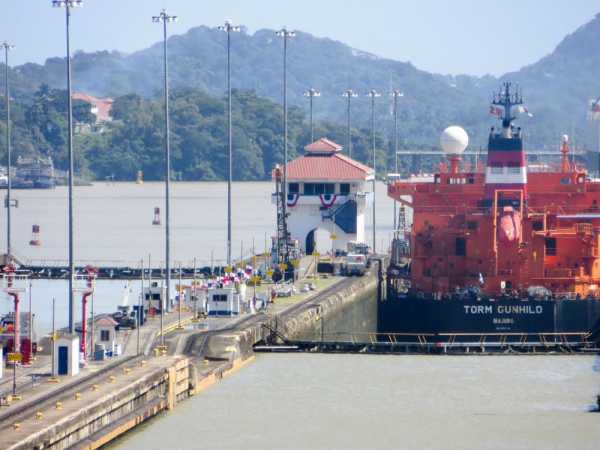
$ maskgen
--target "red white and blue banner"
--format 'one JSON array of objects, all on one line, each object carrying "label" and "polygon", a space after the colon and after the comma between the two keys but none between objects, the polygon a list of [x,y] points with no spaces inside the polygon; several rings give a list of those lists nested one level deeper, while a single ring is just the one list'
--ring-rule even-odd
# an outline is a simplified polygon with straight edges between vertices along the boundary
[{"label": "red white and blue banner", "polygon": [[299,198],[299,194],[288,194],[287,197],[287,206],[290,207],[294,207],[297,203]]},{"label": "red white and blue banner", "polygon": [[336,195],[334,194],[319,194],[319,197],[321,202],[324,207],[331,207],[334,203],[336,199]]}]

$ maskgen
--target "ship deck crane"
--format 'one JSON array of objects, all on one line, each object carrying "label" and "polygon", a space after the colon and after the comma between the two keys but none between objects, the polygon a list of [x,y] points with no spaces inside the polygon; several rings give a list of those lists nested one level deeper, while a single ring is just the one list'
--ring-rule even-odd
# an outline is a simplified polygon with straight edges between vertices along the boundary
[{"label": "ship deck crane", "polygon": [[275,172],[276,178],[276,192],[277,214],[277,234],[276,238],[277,262],[279,264],[289,262],[289,251],[287,242],[289,238],[289,233],[287,225],[287,218],[284,211],[283,200],[283,191],[282,187],[283,179],[283,171],[278,164],[276,165]]},{"label": "ship deck crane", "polygon": [[[272,247],[276,254],[276,263],[277,267],[274,274],[274,280],[282,279],[287,280],[296,278],[295,267],[291,263],[291,257],[290,246],[294,244],[290,238],[290,234],[287,223],[287,215],[284,210],[283,183],[283,169],[277,164],[275,170],[276,192],[277,218],[277,234]],[[298,253],[297,249],[294,253]]]}]

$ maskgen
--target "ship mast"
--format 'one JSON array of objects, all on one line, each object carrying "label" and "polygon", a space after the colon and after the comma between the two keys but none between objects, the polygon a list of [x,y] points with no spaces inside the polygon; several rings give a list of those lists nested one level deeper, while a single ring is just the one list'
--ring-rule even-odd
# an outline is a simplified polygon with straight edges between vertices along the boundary
[{"label": "ship mast", "polygon": [[[510,87],[512,83],[506,81],[503,85],[503,89],[500,90],[499,94],[494,93],[494,99],[491,105],[504,107],[503,122],[503,128],[510,130],[510,124],[513,120],[517,119],[517,115],[512,115],[512,107],[523,104],[522,95],[519,91],[518,82],[517,85],[516,94],[510,94]],[[502,136],[506,138],[511,136]]]}]

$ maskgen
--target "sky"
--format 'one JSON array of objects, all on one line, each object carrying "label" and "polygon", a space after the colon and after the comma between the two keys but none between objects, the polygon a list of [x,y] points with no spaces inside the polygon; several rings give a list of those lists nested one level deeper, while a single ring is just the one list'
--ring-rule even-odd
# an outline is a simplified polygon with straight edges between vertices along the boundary
[{"label": "sky", "polygon": [[[222,25],[227,18],[235,24],[246,26],[250,34],[261,29],[279,29],[283,27],[342,42],[354,48],[385,58],[412,63],[418,69],[437,73],[499,76],[535,62],[553,51],[563,38],[594,18],[600,11],[600,2],[593,0],[508,0],[501,2],[481,0],[167,0],[83,0],[83,8],[72,9],[70,32],[71,51],[85,51],[116,50],[128,53],[147,48],[162,39],[162,27],[152,22],[151,18],[163,9],[178,17],[178,22],[168,25],[169,34],[183,34],[191,28],[203,25],[211,27]],[[52,0],[4,0],[3,13],[0,19],[0,42],[7,41],[17,48],[9,54],[9,66],[32,62],[43,64],[48,57],[66,56],[66,30],[65,9],[52,8]]]}]

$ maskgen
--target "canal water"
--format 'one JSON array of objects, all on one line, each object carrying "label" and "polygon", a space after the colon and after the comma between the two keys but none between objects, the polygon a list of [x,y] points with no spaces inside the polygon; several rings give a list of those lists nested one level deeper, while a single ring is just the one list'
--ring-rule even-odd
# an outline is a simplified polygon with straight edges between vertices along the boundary
[{"label": "canal water", "polygon": [[[599,415],[588,413],[600,391],[600,362],[596,356],[535,355],[519,356],[414,356],[292,354],[260,355],[239,371],[124,437],[109,448],[184,449],[274,449],[435,448],[597,448],[600,441]],[[164,226],[153,226],[154,208],[160,207],[164,223],[164,183],[118,183],[114,186],[99,182],[93,186],[74,188],[75,259],[96,265],[120,264],[134,266],[150,255],[155,268],[164,260]],[[174,264],[190,265],[195,257],[199,266],[210,264],[211,259],[225,261],[227,226],[227,183],[171,183],[171,257]],[[20,206],[12,210],[12,246],[27,260],[65,266],[68,256],[67,187],[52,190],[12,191]],[[276,229],[275,205],[271,204],[272,183],[233,183],[233,252],[236,256],[254,245],[261,252]],[[56,326],[67,326],[67,281],[33,280],[31,293],[39,336],[51,330],[52,298],[56,299]],[[96,313],[112,313],[125,299],[125,280],[98,281],[94,299]],[[393,202],[385,197],[385,185],[377,183],[377,247],[387,249],[393,226]],[[318,250],[324,254],[331,246],[329,223],[325,222],[317,235]],[[40,247],[29,246],[32,224],[40,225]],[[5,294],[0,294],[0,314],[12,310],[12,300]],[[134,280],[128,303],[137,302],[141,284]],[[0,242],[5,242],[6,214],[0,214]],[[365,215],[367,242],[371,242],[371,213]],[[22,300],[26,310],[29,293]]]},{"label": "canal water", "polygon": [[589,413],[599,389],[598,358],[594,356],[535,355],[519,356],[408,356],[296,354],[260,354],[248,365],[200,394],[179,404],[175,409],[153,419],[109,446],[113,450],[138,448],[162,450],[166,447],[181,449],[427,449],[431,448],[446,449],[596,449],[600,440],[599,414]]},{"label": "canal water", "polygon": [[[142,259],[146,268],[149,258],[153,267],[164,267],[165,253],[165,183],[111,183],[97,182],[92,186],[74,187],[74,258],[77,265],[139,267]],[[227,232],[227,182],[171,182],[170,187],[170,243],[171,267],[193,267],[195,258],[197,266],[225,265]],[[68,267],[68,187],[58,187],[50,190],[11,190],[11,197],[18,200],[18,208],[11,209],[11,245],[22,262],[60,267]],[[258,254],[269,248],[276,229],[276,209],[270,198],[276,187],[273,182],[238,182],[232,184],[232,258],[238,258],[254,246]],[[55,322],[57,329],[68,325],[68,280],[32,280],[32,300],[38,337],[52,330],[52,299],[56,299]],[[111,313],[126,300],[125,280],[99,280],[93,297],[95,313]],[[377,239],[379,248],[387,250],[393,230],[393,202],[386,195],[386,185],[377,182]],[[325,221],[317,233],[317,250],[323,254],[332,249],[331,221]],[[7,294],[0,293],[0,315],[13,310],[13,301]],[[141,290],[140,281],[132,281],[128,304],[136,304]],[[6,214],[0,214],[0,247],[4,249],[6,241]],[[365,215],[365,232],[368,242],[372,241],[372,214],[368,210]],[[39,225],[41,246],[30,246],[33,224]],[[152,225],[155,207],[159,207],[163,226]],[[28,310],[29,293],[22,295],[21,310]]]}]

